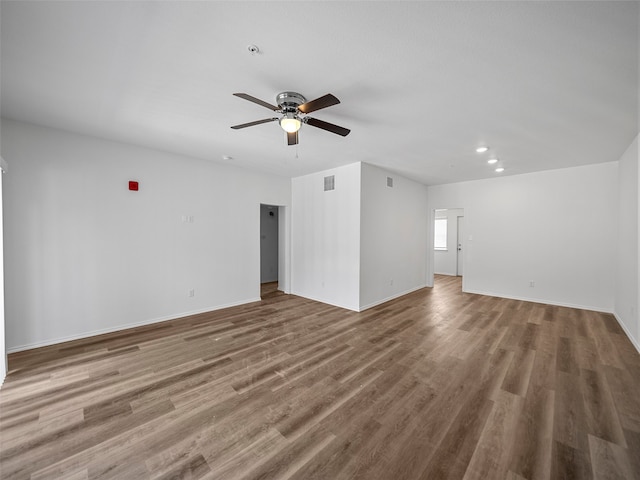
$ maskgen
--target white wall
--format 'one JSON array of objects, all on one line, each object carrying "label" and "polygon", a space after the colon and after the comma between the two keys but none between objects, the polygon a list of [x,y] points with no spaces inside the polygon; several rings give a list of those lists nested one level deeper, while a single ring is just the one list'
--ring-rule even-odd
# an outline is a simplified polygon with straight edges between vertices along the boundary
[{"label": "white wall", "polygon": [[640,316],[638,312],[639,268],[638,236],[639,222],[638,192],[639,178],[639,157],[638,136],[619,160],[618,191],[618,201],[619,217],[615,301],[615,314],[618,319],[639,350],[640,350]]},{"label": "white wall", "polygon": [[0,169],[2,170],[0,173],[0,384],[1,386],[6,376],[7,368],[6,345],[5,330],[5,319],[4,296],[4,266],[3,231],[3,192],[2,185],[4,176],[5,162],[1,156],[0,159]]},{"label": "white wall", "polygon": [[[2,120],[2,155],[12,165],[4,183],[5,215],[6,331],[8,351],[12,351],[247,302],[259,299],[260,269],[259,204],[290,205],[290,179],[249,172],[220,164],[15,122]],[[140,181],[140,192],[128,191],[128,180]],[[195,289],[195,297],[187,297],[190,289]],[[193,223],[182,221],[193,216]]]},{"label": "white wall", "polygon": [[[638,192],[637,196],[638,204],[638,224],[637,235],[638,241],[636,248],[639,263],[638,268],[638,288],[636,294],[636,305],[640,304],[640,145],[637,148],[637,170],[638,172],[636,188]],[[636,117],[636,126],[638,131],[640,132],[640,48],[638,48],[637,78],[638,88],[638,95],[636,99],[638,108],[638,113]],[[638,335],[633,340],[638,351],[640,351],[640,318],[638,318],[637,323],[637,329]],[[640,9],[638,9],[638,25],[640,25]],[[636,315],[640,317],[640,311],[636,310]],[[637,136],[635,140],[636,142],[640,141]]]},{"label": "white wall", "polygon": [[[446,208],[453,205],[464,208],[466,248],[464,279],[464,290],[470,292],[613,312],[616,259],[618,198],[617,194],[618,162],[601,164],[438,186],[428,187],[429,207],[434,208]],[[529,281],[535,281],[535,287],[529,287]]]},{"label": "white wall", "polygon": [[[429,216],[427,205],[427,191],[425,186],[371,165],[363,163],[361,179],[361,227],[360,240],[361,244],[360,263],[360,311],[364,309],[426,286],[427,248],[427,236]],[[387,187],[387,177],[393,178],[393,187]]]},{"label": "white wall", "polygon": [[291,245],[290,206],[278,206],[278,212],[279,220],[278,224],[279,228],[278,233],[278,289],[288,294],[291,293],[290,283],[291,273],[291,257],[290,252],[291,250],[290,243]]},{"label": "white wall", "polygon": [[[291,256],[291,292],[304,297],[353,310],[359,310],[360,209],[360,186],[361,170],[359,162],[350,165],[292,179],[292,205],[291,228],[292,247]],[[335,175],[335,190],[324,192],[324,177]]]},{"label": "white wall", "polygon": [[458,256],[457,245],[457,235],[458,229],[457,220],[458,216],[464,216],[464,210],[456,208],[448,208],[436,213],[436,218],[447,218],[447,250],[434,250],[434,273],[453,276],[457,275],[457,260]]}]

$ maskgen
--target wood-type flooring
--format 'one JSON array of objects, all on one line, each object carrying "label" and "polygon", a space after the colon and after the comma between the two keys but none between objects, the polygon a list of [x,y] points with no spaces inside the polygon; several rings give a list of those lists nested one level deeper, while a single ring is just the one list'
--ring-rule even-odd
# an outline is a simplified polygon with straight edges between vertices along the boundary
[{"label": "wood-type flooring", "polygon": [[260,302],[10,355],[8,376],[0,392],[0,477],[4,479],[365,479],[370,480],[437,479],[640,479],[640,357],[612,315],[596,312],[462,293],[459,278],[437,276],[436,284],[360,313],[353,312],[290,295],[274,295]]}]

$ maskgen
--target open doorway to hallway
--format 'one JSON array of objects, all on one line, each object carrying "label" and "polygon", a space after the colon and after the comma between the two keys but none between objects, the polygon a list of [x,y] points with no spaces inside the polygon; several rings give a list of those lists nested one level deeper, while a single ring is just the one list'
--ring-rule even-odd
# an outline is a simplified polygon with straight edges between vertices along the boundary
[{"label": "open doorway to hallway", "polygon": [[[433,263],[433,272],[435,276],[444,276],[463,277],[465,262],[464,260],[466,244],[464,240],[464,208],[442,208],[434,210],[434,221],[433,230],[434,234]],[[462,284],[461,281],[454,284]]]},{"label": "open doorway to hallway", "polygon": [[280,246],[280,210],[279,206],[260,204],[260,268],[261,298],[263,299],[283,294],[279,285]]}]

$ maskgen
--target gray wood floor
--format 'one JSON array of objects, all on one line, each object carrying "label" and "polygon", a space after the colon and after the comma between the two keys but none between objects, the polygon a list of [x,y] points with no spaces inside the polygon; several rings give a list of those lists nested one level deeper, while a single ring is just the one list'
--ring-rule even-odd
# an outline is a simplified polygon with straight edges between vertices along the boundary
[{"label": "gray wood floor", "polygon": [[198,479],[569,479],[640,479],[640,358],[612,315],[462,293],[458,277],[438,277],[434,289],[424,289],[359,314],[289,295],[268,295],[260,302],[9,356],[10,372],[0,392],[0,478],[5,479]]}]

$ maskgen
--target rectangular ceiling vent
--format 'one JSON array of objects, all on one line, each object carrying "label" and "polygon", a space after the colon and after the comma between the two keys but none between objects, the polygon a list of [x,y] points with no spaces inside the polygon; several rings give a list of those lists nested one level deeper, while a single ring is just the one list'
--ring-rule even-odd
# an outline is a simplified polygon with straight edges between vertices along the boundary
[{"label": "rectangular ceiling vent", "polygon": [[330,175],[332,176],[328,176],[324,177],[324,191],[330,191],[335,189],[335,175]]},{"label": "rectangular ceiling vent", "polygon": [[387,187],[391,187],[392,189],[393,185],[393,178],[391,177],[387,177]]}]

